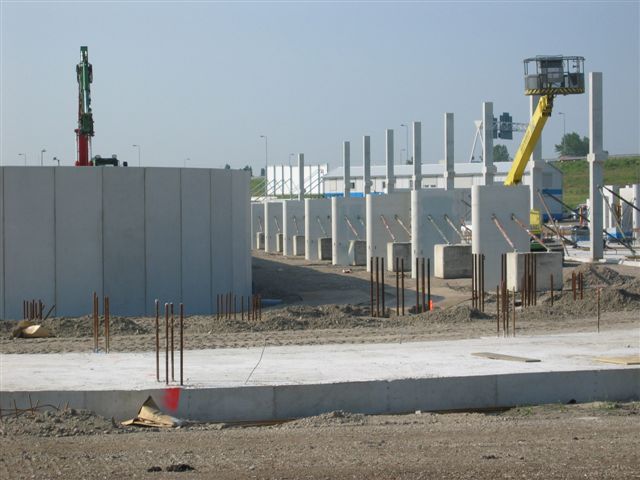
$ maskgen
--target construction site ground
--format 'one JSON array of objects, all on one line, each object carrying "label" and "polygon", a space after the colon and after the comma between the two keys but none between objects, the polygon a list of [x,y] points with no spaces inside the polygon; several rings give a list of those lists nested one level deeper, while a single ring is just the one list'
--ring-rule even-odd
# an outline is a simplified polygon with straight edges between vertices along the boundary
[{"label": "construction site ground", "polygon": [[[390,416],[368,416],[347,412],[334,412],[284,423],[256,425],[193,424],[174,429],[122,427],[110,419],[71,409],[38,409],[33,413],[4,416],[0,425],[0,478],[165,478],[169,477],[234,479],[239,478],[359,478],[366,479],[442,478],[479,479],[512,478],[640,478],[640,402],[517,407],[499,412],[415,413]],[[205,316],[187,316],[185,323],[185,347],[189,349],[344,343],[371,343],[472,338],[496,335],[495,296],[488,294],[484,313],[470,307],[470,280],[431,280],[435,311],[419,314],[408,313],[415,302],[415,280],[406,278],[406,316],[371,317],[369,309],[369,275],[363,267],[340,267],[261,253],[254,253],[254,289],[265,298],[284,300],[282,305],[263,309],[261,321]],[[601,329],[636,329],[640,324],[640,269],[615,265],[579,265],[564,268],[564,291],[555,293],[553,308],[548,292],[539,297],[537,306],[517,310],[517,335],[541,335],[562,332],[592,332],[596,329],[597,289],[600,289]],[[92,345],[92,320],[88,316],[76,318],[52,318],[42,322],[56,337],[41,339],[11,338],[14,322],[1,322],[0,353],[90,352]],[[123,318],[112,312],[112,351],[149,351],[155,347],[154,318]],[[570,277],[573,270],[584,274],[585,288],[582,299],[573,300]],[[395,308],[395,274],[386,274],[386,307]],[[630,342],[640,343],[639,332]]]}]

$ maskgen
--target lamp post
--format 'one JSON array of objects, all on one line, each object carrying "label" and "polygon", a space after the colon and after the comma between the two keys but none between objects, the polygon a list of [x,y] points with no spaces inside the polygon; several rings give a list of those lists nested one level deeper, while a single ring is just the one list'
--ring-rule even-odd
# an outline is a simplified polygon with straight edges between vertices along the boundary
[{"label": "lamp post", "polygon": [[41,149],[40,154],[41,152],[41,166],[43,166],[44,165],[43,160],[44,153],[46,152],[46,149]]},{"label": "lamp post", "polygon": [[408,153],[409,151],[408,147],[409,137],[409,129],[408,124],[404,124],[404,123],[399,126],[406,128],[406,150],[405,148],[406,156],[406,163],[408,163],[409,157]]},{"label": "lamp post", "polygon": [[141,146],[136,144],[134,144],[131,146],[138,149],[138,165],[140,168],[141,164]]},{"label": "lamp post", "polygon": [[558,115],[562,115],[563,121],[563,142],[566,135],[566,116],[564,112],[558,112]]},{"label": "lamp post", "polygon": [[53,161],[57,162],[57,165],[59,168],[60,164],[60,160],[56,157],[54,156],[52,160]]},{"label": "lamp post", "polygon": [[24,158],[24,166],[28,165],[27,164],[27,157],[26,153],[19,153],[18,156],[23,156]]},{"label": "lamp post", "polygon": [[268,163],[268,137],[265,135],[260,135],[260,138],[264,138],[265,148],[265,196],[269,195],[268,194],[268,177],[267,173]]}]

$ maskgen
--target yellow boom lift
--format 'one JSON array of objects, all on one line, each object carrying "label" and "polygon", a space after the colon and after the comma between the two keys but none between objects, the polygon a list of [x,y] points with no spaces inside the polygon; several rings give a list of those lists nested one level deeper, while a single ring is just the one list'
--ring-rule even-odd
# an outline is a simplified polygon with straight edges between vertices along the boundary
[{"label": "yellow boom lift", "polygon": [[[584,57],[576,56],[538,56],[524,60],[525,86],[525,95],[540,95],[537,107],[531,118],[504,184],[509,186],[521,183],[526,166],[539,139],[547,120],[551,115],[555,95],[583,94],[585,90],[584,73]],[[532,209],[530,222],[533,229],[539,232],[541,228],[540,221],[540,212]]]}]

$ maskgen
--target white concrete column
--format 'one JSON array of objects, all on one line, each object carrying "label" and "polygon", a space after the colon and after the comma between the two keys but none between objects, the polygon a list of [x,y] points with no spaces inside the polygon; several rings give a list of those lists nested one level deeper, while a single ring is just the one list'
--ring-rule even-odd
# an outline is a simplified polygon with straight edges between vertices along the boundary
[{"label": "white concrete column", "polygon": [[304,198],[305,191],[304,182],[304,154],[299,152],[298,157],[298,168],[299,180],[298,178],[299,186],[299,190],[298,199],[303,202]]},{"label": "white concrete column", "polygon": [[454,163],[454,113],[444,113],[444,147],[445,169],[444,176],[445,184],[444,186],[445,190],[450,190],[454,189],[455,168]]},{"label": "white concrete column", "polygon": [[283,163],[281,166],[281,184],[282,182],[281,189],[281,193],[284,197],[285,193],[285,166]]},{"label": "white concrete column", "polygon": [[350,165],[350,141],[344,141],[343,144],[343,196],[346,198],[350,197],[351,188]]},{"label": "white concrete column", "polygon": [[496,168],[493,163],[493,102],[483,102],[483,170],[482,168],[484,185],[491,185],[494,183],[494,179],[496,172]]},{"label": "white concrete column", "polygon": [[412,190],[420,190],[422,181],[421,160],[421,122],[415,120],[412,125],[413,129],[413,186]]},{"label": "white concrete column", "polygon": [[363,136],[363,194],[366,195],[371,192],[371,169],[370,146],[370,136]]},{"label": "white concrete column", "polygon": [[395,189],[394,162],[394,129],[386,129],[385,134],[386,139],[385,143],[386,147],[386,194],[393,193]]},{"label": "white concrete column", "polygon": [[590,226],[591,260],[596,261],[603,258],[603,243],[602,239],[603,221],[603,202],[599,187],[603,185],[603,170],[608,154],[602,150],[603,142],[603,109],[602,86],[602,72],[590,72],[589,77],[589,134],[590,150],[587,156],[590,178],[589,188],[590,198]]},{"label": "white concrete column", "polygon": [[[544,212],[544,208],[537,194],[538,190],[542,193],[543,187],[543,172],[545,163],[542,159],[542,135],[534,148],[528,165],[530,176],[530,207],[541,212]],[[532,117],[538,105],[540,97],[539,95],[532,95],[530,98],[530,118]]]}]

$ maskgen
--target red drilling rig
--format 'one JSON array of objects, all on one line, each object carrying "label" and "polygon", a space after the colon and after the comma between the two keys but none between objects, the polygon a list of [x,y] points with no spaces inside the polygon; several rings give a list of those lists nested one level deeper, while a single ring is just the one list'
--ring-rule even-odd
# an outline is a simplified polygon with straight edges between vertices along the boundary
[{"label": "red drilling rig", "polygon": [[94,164],[90,159],[91,139],[94,135],[94,125],[91,108],[90,85],[92,82],[92,66],[88,60],[88,48],[85,46],[81,46],[81,61],[76,67],[77,79],[79,88],[78,103],[78,128],[75,130],[77,142],[77,155],[76,166],[89,166]]}]

